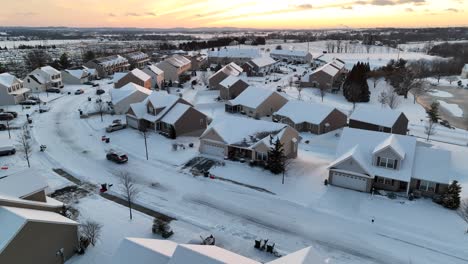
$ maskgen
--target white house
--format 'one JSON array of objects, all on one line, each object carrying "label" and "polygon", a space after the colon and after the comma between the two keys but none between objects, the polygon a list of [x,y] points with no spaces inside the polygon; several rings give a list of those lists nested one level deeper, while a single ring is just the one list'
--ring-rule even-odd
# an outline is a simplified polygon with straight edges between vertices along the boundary
[{"label": "white house", "polygon": [[8,73],[2,73],[0,76],[0,105],[11,105],[16,104],[26,99],[30,91],[30,89],[24,87],[23,81],[12,75]]},{"label": "white house", "polygon": [[38,68],[33,71],[26,76],[23,81],[24,83],[24,87],[29,88],[33,92],[40,92],[50,88],[63,88],[64,86],[62,82],[62,77],[61,72],[57,70],[50,66],[43,66],[45,67]]},{"label": "white house", "polygon": [[297,50],[284,50],[280,49],[282,50],[273,50],[270,52],[270,56],[274,59],[281,61],[306,64],[311,62],[313,58],[313,57],[311,53],[307,51]]},{"label": "white house", "polygon": [[467,79],[468,77],[468,64],[465,64],[462,70],[461,77],[462,78],[463,78]]},{"label": "white house", "polygon": [[129,109],[131,104],[138,103],[143,101],[153,92],[146,88],[133,83],[129,83],[121,88],[115,89],[111,89],[110,94],[114,111],[118,114],[125,114]]},{"label": "white house", "polygon": [[62,78],[64,83],[67,84],[75,84],[77,85],[85,83],[95,79],[96,77],[96,71],[95,69],[91,69],[85,66],[80,66],[75,68],[67,69],[62,71]]}]

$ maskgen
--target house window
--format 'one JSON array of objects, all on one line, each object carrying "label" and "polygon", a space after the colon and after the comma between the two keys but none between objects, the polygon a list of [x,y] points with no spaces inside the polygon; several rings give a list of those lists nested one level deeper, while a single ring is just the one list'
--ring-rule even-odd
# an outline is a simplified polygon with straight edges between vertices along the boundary
[{"label": "house window", "polygon": [[392,169],[396,169],[397,167],[397,160],[383,157],[378,157],[377,162],[377,164],[378,166]]},{"label": "house window", "polygon": [[384,132],[384,127],[380,126],[378,128],[379,133],[380,132]]},{"label": "house window", "polygon": [[392,180],[390,179],[385,178],[384,180],[384,184],[387,185],[392,185]]},{"label": "house window", "polygon": [[204,123],[204,119],[202,119],[204,118],[200,119],[200,125],[203,125]]},{"label": "house window", "polygon": [[267,153],[257,152],[256,155],[257,155],[257,159],[260,160],[266,161],[268,158],[268,157]]},{"label": "house window", "polygon": [[419,190],[424,191],[434,192],[436,187],[436,183],[428,181],[421,180],[419,187]]}]

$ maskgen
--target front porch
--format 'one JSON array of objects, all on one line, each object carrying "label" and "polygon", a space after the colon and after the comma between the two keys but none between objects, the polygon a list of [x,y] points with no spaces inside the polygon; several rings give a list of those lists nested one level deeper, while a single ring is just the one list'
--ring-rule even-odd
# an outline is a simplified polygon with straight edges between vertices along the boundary
[{"label": "front porch", "polygon": [[228,159],[232,160],[247,161],[253,161],[254,159],[254,154],[253,150],[244,148],[243,147],[233,146],[228,146]]},{"label": "front porch", "polygon": [[392,191],[390,192],[404,193],[408,194],[409,188],[408,190],[409,184],[408,182],[407,182],[379,176],[375,176],[373,184],[373,188],[377,190]]},{"label": "front porch", "polygon": [[226,104],[225,107],[225,112],[232,113],[238,113],[242,112],[242,106],[240,105],[232,105]]}]

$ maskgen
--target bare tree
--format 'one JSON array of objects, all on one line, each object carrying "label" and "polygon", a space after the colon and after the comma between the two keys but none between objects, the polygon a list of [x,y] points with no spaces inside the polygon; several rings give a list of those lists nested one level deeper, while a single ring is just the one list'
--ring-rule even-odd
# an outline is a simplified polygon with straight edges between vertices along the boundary
[{"label": "bare tree", "polygon": [[430,90],[427,85],[422,82],[417,82],[413,87],[411,90],[411,92],[413,95],[414,100],[413,101],[414,105],[419,97],[419,96],[423,95],[428,92],[430,91]]},{"label": "bare tree", "polygon": [[148,148],[147,144],[148,134],[148,129],[146,127],[142,127],[140,130],[140,132],[144,140],[146,156],[147,161],[148,159]]},{"label": "bare tree", "polygon": [[[466,198],[461,201],[460,206],[458,210],[459,215],[460,215],[465,222],[468,223],[468,198]],[[468,227],[466,231],[468,234]]]},{"label": "bare tree", "polygon": [[296,87],[296,88],[298,92],[298,100],[302,100],[302,93],[303,87],[301,87],[300,85]]},{"label": "bare tree", "polygon": [[23,152],[24,158],[26,159],[29,169],[30,167],[30,159],[32,152],[32,142],[30,134],[30,132],[27,125],[26,125],[24,126],[23,126],[22,130],[19,135],[19,137],[17,140],[20,144],[21,151]]},{"label": "bare tree", "polygon": [[319,92],[321,97],[321,101],[323,102],[324,97],[326,94],[326,92],[327,88],[322,86],[319,88]]},{"label": "bare tree", "polygon": [[379,94],[378,98],[378,102],[382,105],[382,107],[386,105],[388,100],[388,95],[387,91],[383,91]]},{"label": "bare tree", "polygon": [[455,83],[458,79],[458,77],[454,76],[450,76],[446,78],[449,82],[451,85],[454,81]]},{"label": "bare tree", "polygon": [[370,51],[372,47],[372,45],[365,45],[366,52],[369,53],[370,53]]},{"label": "bare tree", "polygon": [[338,40],[336,41],[337,53],[341,53],[342,49],[342,40]]},{"label": "bare tree", "polygon": [[390,91],[392,92],[387,93],[387,104],[391,109],[395,109],[400,105],[401,101],[401,100],[400,96],[395,93],[396,92]]},{"label": "bare tree", "polygon": [[129,215],[131,221],[132,219],[132,206],[134,201],[138,195],[139,194],[139,190],[135,184],[134,178],[127,172],[123,171],[125,172],[121,172],[120,177],[121,190],[124,192],[124,196],[128,204],[129,210]]},{"label": "bare tree", "polygon": [[436,132],[435,129],[437,124],[431,120],[428,120],[425,126],[425,131],[424,131],[427,136],[426,141],[428,141],[430,140],[430,136],[431,136],[437,133]]},{"label": "bare tree", "polygon": [[208,75],[206,71],[202,71],[200,74],[200,81],[205,87],[208,83]]},{"label": "bare tree", "polygon": [[82,236],[88,239],[90,243],[94,246],[100,238],[101,236],[101,230],[103,226],[99,223],[91,220],[86,220],[85,222],[80,225],[80,232]]},{"label": "bare tree", "polygon": [[104,101],[102,99],[100,95],[97,100],[96,98],[95,110],[100,114],[101,122],[103,122],[103,115],[106,109],[106,105]]},{"label": "bare tree", "polygon": [[50,56],[46,51],[38,49],[34,50],[32,50],[25,55],[24,58],[24,62],[28,70],[31,71],[37,68],[45,66],[52,61],[51,57]]}]

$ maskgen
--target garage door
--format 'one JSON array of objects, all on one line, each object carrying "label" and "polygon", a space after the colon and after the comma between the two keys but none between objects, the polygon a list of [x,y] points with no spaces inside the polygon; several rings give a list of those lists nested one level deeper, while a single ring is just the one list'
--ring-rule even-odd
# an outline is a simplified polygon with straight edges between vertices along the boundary
[{"label": "garage door", "polygon": [[368,179],[366,178],[353,175],[349,174],[332,171],[332,180],[331,184],[337,186],[355,190],[365,192],[367,191],[367,185]]},{"label": "garage door", "polygon": [[204,154],[224,157],[224,147],[211,142],[205,141],[204,141],[201,146],[200,152]]},{"label": "garage door", "polygon": [[139,129],[139,123],[138,119],[131,117],[127,116],[127,125],[130,127],[137,129]]}]

